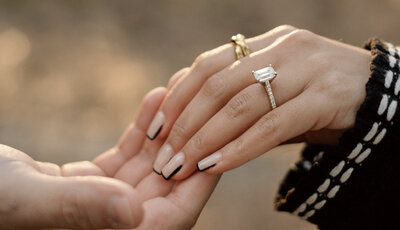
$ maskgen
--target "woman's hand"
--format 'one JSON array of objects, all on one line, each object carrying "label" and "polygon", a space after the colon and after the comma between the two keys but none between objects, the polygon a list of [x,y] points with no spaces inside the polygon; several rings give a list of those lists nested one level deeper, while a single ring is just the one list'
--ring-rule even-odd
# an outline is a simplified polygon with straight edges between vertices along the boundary
[{"label": "woman's hand", "polygon": [[98,157],[92,162],[77,162],[64,165],[60,167],[54,164],[35,161],[24,153],[0,144],[0,229],[32,229],[41,228],[86,229],[120,228],[155,229],[188,229],[194,225],[201,211],[215,187],[219,178],[215,175],[197,174],[182,182],[166,181],[152,173],[152,163],[163,140],[153,142],[146,140],[145,133],[152,118],[156,112],[166,94],[166,89],[159,88],[149,93],[142,103],[138,118],[135,123],[130,125],[116,146]]},{"label": "woman's hand", "polygon": [[[93,175],[110,177],[126,183],[131,187],[135,188],[137,196],[143,201],[144,211],[142,220],[137,229],[158,229],[162,230],[167,229],[190,229],[195,223],[221,176],[198,173],[183,181],[179,182],[165,180],[153,173],[152,168],[152,164],[160,147],[165,140],[161,139],[154,141],[150,141],[146,139],[146,133],[152,118],[157,111],[167,91],[162,88],[158,88],[149,93],[142,102],[138,117],[135,123],[130,125],[116,146],[98,157],[92,162],[78,162],[67,164],[62,167],[63,175],[72,177]],[[188,69],[183,69],[171,78],[169,86],[170,88]]]},{"label": "woman's hand", "polygon": [[[218,174],[239,166],[281,144],[290,141],[305,141],[317,143],[336,143],[343,132],[354,124],[356,113],[365,96],[365,85],[369,77],[370,54],[365,50],[322,37],[305,30],[301,30],[288,26],[282,26],[260,36],[248,40],[248,44],[253,53],[243,59],[235,61],[233,45],[228,44],[200,55],[187,73],[174,87],[163,103],[148,131],[148,136],[154,139],[155,130],[162,127],[158,137],[163,138],[169,135],[154,164],[154,170],[165,178],[184,179],[193,173],[196,169]],[[252,71],[271,65],[278,74],[271,84],[278,108],[272,110],[266,90],[252,75]]]}]

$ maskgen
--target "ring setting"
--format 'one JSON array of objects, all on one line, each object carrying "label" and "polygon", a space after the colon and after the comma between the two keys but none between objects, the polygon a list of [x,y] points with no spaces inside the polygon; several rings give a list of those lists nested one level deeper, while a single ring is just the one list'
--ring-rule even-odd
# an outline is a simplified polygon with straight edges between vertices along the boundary
[{"label": "ring setting", "polygon": [[271,64],[269,66],[252,72],[253,75],[260,84],[264,85],[265,88],[267,92],[272,108],[273,109],[277,108],[274,96],[272,91],[271,82],[276,78],[277,74],[277,73],[274,69]]}]

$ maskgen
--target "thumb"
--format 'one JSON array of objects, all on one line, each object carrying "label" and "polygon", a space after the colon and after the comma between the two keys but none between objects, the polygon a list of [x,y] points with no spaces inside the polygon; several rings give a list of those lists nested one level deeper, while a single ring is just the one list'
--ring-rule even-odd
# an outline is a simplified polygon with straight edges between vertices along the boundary
[{"label": "thumb", "polygon": [[119,181],[110,178],[93,176],[79,177],[56,177],[39,175],[38,178],[29,181],[29,190],[25,191],[25,200],[27,192],[29,193],[27,202],[21,203],[24,207],[19,216],[27,227],[47,228],[52,227],[59,228],[82,229],[124,228],[133,228],[139,225],[143,215],[142,203],[136,191],[129,185]]}]

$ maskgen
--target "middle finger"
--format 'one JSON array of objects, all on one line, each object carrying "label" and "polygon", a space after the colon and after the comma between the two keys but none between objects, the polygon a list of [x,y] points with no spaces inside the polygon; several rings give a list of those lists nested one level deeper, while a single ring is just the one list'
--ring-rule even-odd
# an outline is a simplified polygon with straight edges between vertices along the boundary
[{"label": "middle finger", "polygon": [[[292,71],[288,68],[284,68],[280,69],[279,63],[282,55],[280,55],[281,47],[278,43],[252,54],[246,59],[235,63],[215,75],[209,79],[210,83],[206,83],[200,91],[185,109],[175,124],[154,165],[155,172],[162,168],[163,175],[168,179],[174,174],[182,168],[176,168],[185,161],[185,169],[175,178],[180,179],[184,178],[192,172],[193,166],[197,161],[199,156],[203,157],[210,151],[215,150],[227,143],[241,132],[251,125],[252,120],[256,119],[271,110],[269,100],[263,87],[248,87],[258,81],[252,76],[251,71],[266,67],[270,62],[277,70],[279,75],[272,83],[272,88],[278,92],[276,96],[276,101],[279,105],[284,103],[299,94],[304,89],[304,82],[295,78],[291,78]],[[240,112],[240,107],[246,107],[247,112],[236,121],[226,115],[232,107],[238,107]],[[167,165],[165,164],[160,166],[159,162],[174,155],[174,151],[182,150],[182,146],[184,151],[174,156]],[[247,94],[256,99],[248,103],[253,104],[243,106],[245,100],[243,94]],[[206,88],[211,86],[214,82],[219,82],[221,86],[213,92]],[[202,140],[200,137],[206,137]]]}]

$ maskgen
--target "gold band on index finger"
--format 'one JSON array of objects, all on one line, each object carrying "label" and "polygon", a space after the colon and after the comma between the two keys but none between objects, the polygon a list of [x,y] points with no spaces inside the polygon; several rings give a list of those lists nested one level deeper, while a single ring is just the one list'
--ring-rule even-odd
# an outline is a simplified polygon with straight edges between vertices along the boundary
[{"label": "gold band on index finger", "polygon": [[245,36],[241,34],[238,34],[231,37],[231,42],[235,43],[234,44],[234,49],[237,61],[238,60],[249,55],[251,52],[245,40]]}]

